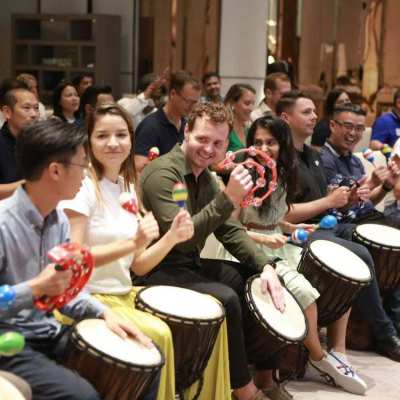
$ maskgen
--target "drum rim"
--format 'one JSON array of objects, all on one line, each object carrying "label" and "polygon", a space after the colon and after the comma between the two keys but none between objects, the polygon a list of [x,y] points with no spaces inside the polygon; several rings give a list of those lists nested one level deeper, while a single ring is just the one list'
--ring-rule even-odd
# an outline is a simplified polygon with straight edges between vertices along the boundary
[{"label": "drum rim", "polygon": [[165,357],[157,344],[153,340],[152,342],[154,346],[157,350],[160,355],[160,362],[153,364],[144,365],[142,364],[137,364],[130,361],[122,360],[110,355],[88,343],[78,331],[76,328],[79,323],[86,320],[84,320],[77,322],[73,325],[71,334],[69,340],[76,344],[84,343],[93,354],[101,356],[102,359],[111,360],[115,364],[125,368],[133,369],[137,369],[141,371],[146,370],[152,370],[159,369],[163,367],[165,363]]},{"label": "drum rim", "polygon": [[246,281],[245,290],[245,299],[248,306],[253,315],[261,324],[266,330],[279,339],[283,342],[290,344],[296,344],[303,341],[306,337],[309,329],[307,319],[304,313],[304,309],[296,298],[289,289],[285,287],[287,291],[292,297],[299,307],[303,314],[304,319],[305,323],[305,330],[303,335],[301,335],[297,338],[288,338],[287,336],[277,332],[270,326],[266,322],[264,318],[258,309],[252,305],[255,304],[253,296],[251,292],[251,287],[254,280],[260,277],[260,273],[252,276]]},{"label": "drum rim", "polygon": [[[302,273],[299,268],[302,264],[302,260],[306,257],[307,254],[310,254],[311,258],[324,270],[330,274],[343,280],[344,281],[355,283],[361,286],[366,286],[370,284],[373,278],[370,270],[367,264],[361,259],[361,260],[369,270],[370,275],[368,280],[357,280],[357,279],[345,276],[334,270],[322,262],[312,250],[311,247],[312,242],[306,247],[297,269],[301,273]],[[324,239],[318,239],[323,240],[330,242],[328,240]],[[338,244],[334,242],[330,243]],[[317,240],[313,241],[316,242]]]},{"label": "drum rim", "polygon": [[[17,399],[14,400],[24,400],[25,398],[24,396],[18,388],[17,386],[16,386],[10,381],[4,377],[2,376],[0,376],[0,389],[4,389],[4,386],[7,391],[9,392],[5,394],[8,395],[12,395],[14,399],[15,394],[19,395]],[[12,391],[10,394],[10,389]]]},{"label": "drum rim", "polygon": [[[380,249],[395,251],[400,251],[400,246],[392,246],[385,244],[380,243],[368,238],[364,237],[361,233],[357,231],[358,226],[368,225],[372,225],[385,226],[387,225],[375,224],[363,224],[356,226],[356,227],[353,232],[353,237],[362,242],[362,243],[366,243],[371,246]],[[390,227],[389,228],[395,229],[397,228]]]},{"label": "drum rim", "polygon": [[[135,304],[140,310],[145,311],[162,319],[165,318],[166,320],[176,322],[181,324],[190,325],[205,325],[203,326],[216,325],[221,324],[225,318],[225,310],[221,303],[216,299],[212,298],[217,304],[221,311],[221,316],[212,318],[204,319],[198,319],[178,316],[161,311],[156,309],[145,302],[140,294],[148,289],[158,287],[167,286],[181,288],[176,286],[170,285],[150,285],[152,286],[147,286],[139,290],[135,298]],[[206,295],[206,294],[199,292],[193,291],[200,294]]]}]

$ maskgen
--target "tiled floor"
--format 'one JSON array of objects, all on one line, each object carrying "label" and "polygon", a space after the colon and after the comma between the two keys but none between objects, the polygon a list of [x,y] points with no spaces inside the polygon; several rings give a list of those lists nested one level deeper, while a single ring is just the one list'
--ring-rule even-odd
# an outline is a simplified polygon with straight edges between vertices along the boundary
[{"label": "tiled floor", "polygon": [[293,394],[295,400],[348,400],[365,398],[369,400],[400,400],[400,363],[395,362],[373,353],[350,351],[348,353],[349,359],[359,374],[366,382],[368,386],[368,390],[365,396],[360,396],[347,393],[338,388],[335,388],[322,383],[321,378],[312,372],[308,371],[303,381],[290,382],[287,386],[288,390]]}]

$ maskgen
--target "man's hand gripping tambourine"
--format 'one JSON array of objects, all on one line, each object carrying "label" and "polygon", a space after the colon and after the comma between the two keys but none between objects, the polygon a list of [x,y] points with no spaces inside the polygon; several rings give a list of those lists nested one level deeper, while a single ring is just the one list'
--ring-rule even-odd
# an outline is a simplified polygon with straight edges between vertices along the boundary
[{"label": "man's hand gripping tambourine", "polygon": [[44,311],[51,311],[62,307],[78,295],[90,278],[94,265],[94,258],[90,252],[86,247],[82,247],[76,243],[64,243],[51,249],[48,253],[49,259],[56,264],[55,269],[59,271],[63,271],[68,269],[72,269],[72,277],[69,286],[63,294],[56,296],[42,296],[34,300],[34,303],[37,308]]},{"label": "man's hand gripping tambourine", "polygon": [[[277,185],[277,175],[276,162],[266,153],[251,146],[251,147],[239,150],[235,152],[226,152],[226,158],[218,164],[217,169],[222,171],[233,168],[237,165],[242,164],[250,170],[254,168],[257,172],[258,176],[253,187],[243,199],[240,205],[243,209],[251,205],[259,207],[265,199],[269,197],[276,189]],[[238,155],[243,153],[247,154],[253,157],[257,156],[265,160],[265,165],[271,172],[271,179],[268,185],[268,191],[260,197],[255,197],[255,192],[261,188],[265,187],[267,183],[265,177],[265,167],[257,162],[256,162],[254,158],[248,158],[242,162],[236,163],[235,160]]]}]

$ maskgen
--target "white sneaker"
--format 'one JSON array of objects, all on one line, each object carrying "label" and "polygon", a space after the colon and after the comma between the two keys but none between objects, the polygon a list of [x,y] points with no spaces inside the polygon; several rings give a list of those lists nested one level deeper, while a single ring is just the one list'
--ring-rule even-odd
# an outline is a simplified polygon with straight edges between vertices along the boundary
[{"label": "white sneaker", "polygon": [[346,358],[343,354],[336,352],[329,352],[322,360],[318,361],[309,359],[309,364],[314,368],[319,371],[319,373],[331,383],[333,383],[351,393],[362,395],[366,393],[367,387],[365,383],[356,373],[348,362]]}]

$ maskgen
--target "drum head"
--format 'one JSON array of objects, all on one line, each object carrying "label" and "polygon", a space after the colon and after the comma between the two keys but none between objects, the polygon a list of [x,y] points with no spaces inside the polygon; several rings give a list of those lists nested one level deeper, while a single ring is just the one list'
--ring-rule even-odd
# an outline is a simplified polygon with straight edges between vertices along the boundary
[{"label": "drum head", "polygon": [[224,315],[223,307],[211,296],[203,294],[192,290],[171,286],[165,286],[161,285],[146,288],[140,291],[138,296],[143,302],[154,310],[159,312],[181,318],[200,320],[206,320],[220,318]]},{"label": "drum head", "polygon": [[371,280],[370,270],[363,260],[354,253],[343,246],[327,240],[317,240],[312,242],[309,247],[314,256],[329,269],[338,274],[346,278],[361,282],[367,282]]},{"label": "drum head", "polygon": [[157,347],[148,348],[141,344],[136,340],[130,337],[123,339],[108,328],[104,320],[100,319],[88,319],[80,322],[75,326],[75,330],[79,335],[89,346],[110,357],[116,360],[137,366],[143,366],[147,367],[160,365],[162,362],[162,356]]},{"label": "drum head", "polygon": [[286,307],[284,312],[282,313],[274,306],[272,299],[268,292],[266,295],[261,292],[261,279],[258,277],[252,280],[250,287],[250,296],[254,306],[258,312],[258,316],[262,317],[264,325],[266,325],[280,336],[291,341],[295,342],[303,340],[307,332],[307,326],[304,313],[294,297],[286,288],[283,287]]},{"label": "drum head", "polygon": [[1,400],[22,400],[26,399],[24,397],[18,389],[10,382],[6,379],[0,376],[0,396]]},{"label": "drum head", "polygon": [[356,233],[362,237],[373,243],[383,246],[391,247],[400,248],[400,230],[395,228],[383,225],[373,224],[364,224],[356,227]]}]

